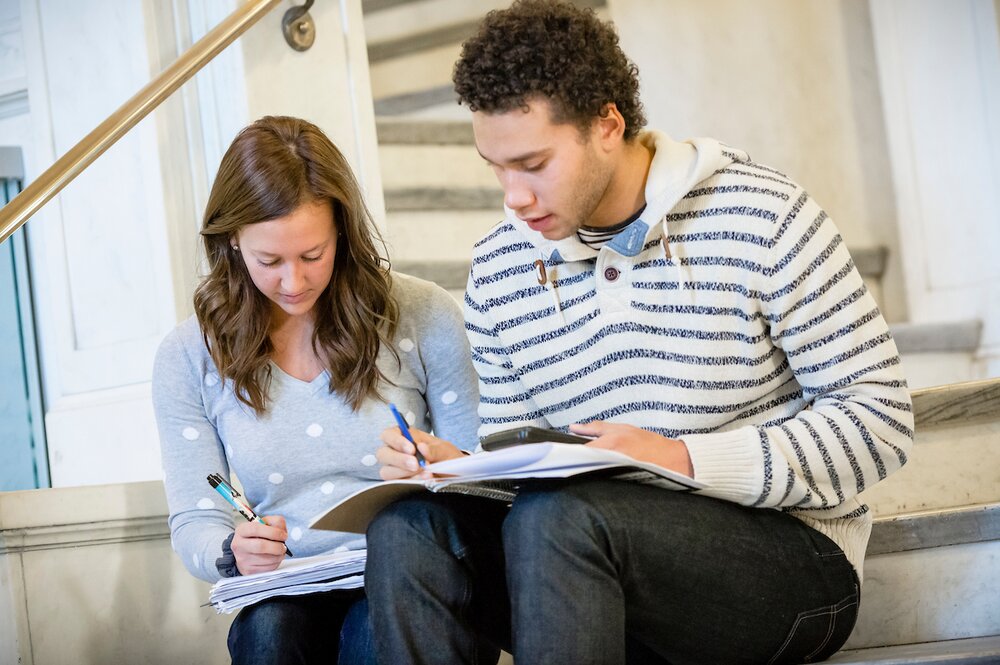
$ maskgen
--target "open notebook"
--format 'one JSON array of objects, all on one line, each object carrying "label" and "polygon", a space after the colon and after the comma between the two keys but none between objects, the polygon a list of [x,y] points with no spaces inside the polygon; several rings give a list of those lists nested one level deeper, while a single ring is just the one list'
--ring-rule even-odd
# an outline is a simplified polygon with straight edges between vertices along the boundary
[{"label": "open notebook", "polygon": [[555,443],[532,443],[431,464],[427,468],[440,477],[429,480],[408,479],[382,482],[363,489],[345,498],[312,520],[310,527],[318,529],[365,533],[368,524],[381,509],[401,497],[420,491],[455,492],[511,501],[519,488],[532,479],[548,479],[567,478],[584,474],[599,474],[633,482],[651,483],[669,490],[689,490],[704,489],[705,485],[686,476],[655,465],[641,462],[617,452],[580,445]]}]

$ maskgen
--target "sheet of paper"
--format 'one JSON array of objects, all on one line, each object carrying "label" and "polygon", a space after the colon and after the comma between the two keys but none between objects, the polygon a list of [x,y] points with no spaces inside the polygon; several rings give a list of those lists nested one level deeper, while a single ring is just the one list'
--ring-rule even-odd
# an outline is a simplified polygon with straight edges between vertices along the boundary
[{"label": "sheet of paper", "polygon": [[296,595],[337,588],[355,588],[363,585],[363,574],[366,558],[366,550],[341,551],[311,557],[287,558],[274,570],[262,573],[222,579],[210,589],[209,602],[221,613],[227,613],[266,598],[281,595]]}]

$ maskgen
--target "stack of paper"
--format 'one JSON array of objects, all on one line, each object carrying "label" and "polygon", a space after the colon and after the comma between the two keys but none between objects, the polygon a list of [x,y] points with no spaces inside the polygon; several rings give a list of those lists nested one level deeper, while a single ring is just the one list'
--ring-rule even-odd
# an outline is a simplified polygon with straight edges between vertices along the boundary
[{"label": "stack of paper", "polygon": [[209,600],[218,613],[228,613],[272,596],[291,595],[300,595],[337,589],[350,589],[364,586],[363,574],[366,558],[366,550],[351,550],[310,557],[287,558],[274,570],[262,573],[223,579],[216,583],[210,591]]}]

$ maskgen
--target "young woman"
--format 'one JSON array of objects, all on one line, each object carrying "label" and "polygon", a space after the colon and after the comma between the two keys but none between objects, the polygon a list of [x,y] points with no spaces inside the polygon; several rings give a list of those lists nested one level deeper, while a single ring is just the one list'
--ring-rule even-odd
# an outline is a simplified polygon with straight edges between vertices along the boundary
[{"label": "young woman", "polygon": [[[375,246],[378,236],[346,159],[316,126],[293,117],[265,117],[241,131],[224,156],[205,212],[202,233],[209,271],[194,294],[195,316],[180,324],[162,343],[154,365],[153,398],[159,427],[173,547],[193,575],[208,581],[275,569],[291,547],[296,557],[366,547],[363,537],[308,529],[309,521],[342,497],[379,480],[375,451],[380,447],[379,432],[395,423],[386,403],[394,403],[412,425],[470,445],[476,442],[478,390],[458,305],[445,291],[429,283],[389,272],[388,263]],[[273,598],[241,610],[230,629],[229,647],[234,663],[338,662],[372,661],[363,592],[335,591],[305,596]],[[247,500],[267,524],[240,520],[205,479],[212,472],[227,477],[236,474]]]}]

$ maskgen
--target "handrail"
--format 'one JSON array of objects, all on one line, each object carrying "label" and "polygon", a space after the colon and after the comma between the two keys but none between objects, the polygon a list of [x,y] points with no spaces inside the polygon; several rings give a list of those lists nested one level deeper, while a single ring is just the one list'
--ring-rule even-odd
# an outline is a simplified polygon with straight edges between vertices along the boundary
[{"label": "handrail", "polygon": [[165,70],[120,107],[37,178],[32,181],[21,193],[0,210],[0,243],[6,240],[46,203],[60,191],[91,163],[224,49],[278,4],[282,0],[249,0],[193,45]]}]

